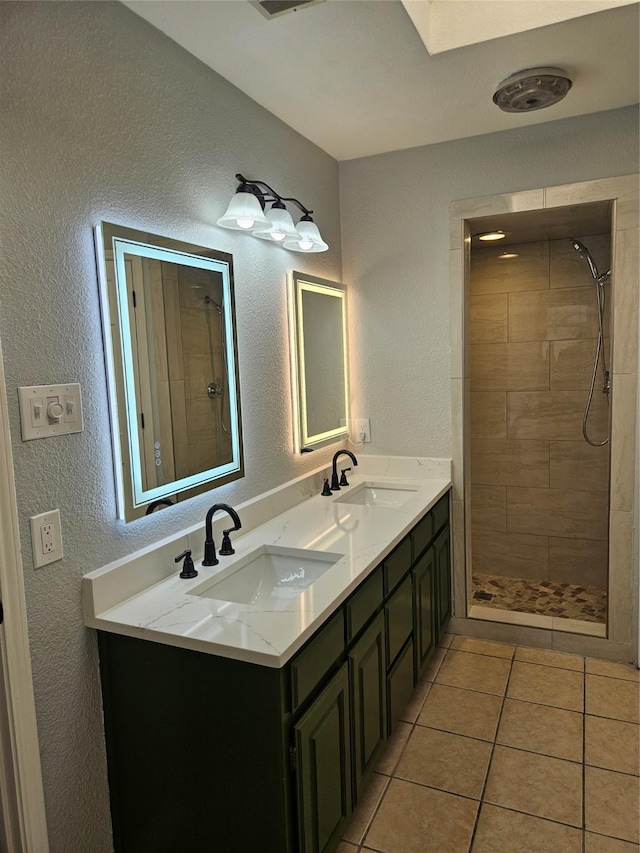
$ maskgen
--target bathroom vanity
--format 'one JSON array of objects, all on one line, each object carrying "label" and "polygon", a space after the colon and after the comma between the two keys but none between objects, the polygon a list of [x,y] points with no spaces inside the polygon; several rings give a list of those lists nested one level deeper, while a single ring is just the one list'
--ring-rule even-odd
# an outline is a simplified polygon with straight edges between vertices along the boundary
[{"label": "bathroom vanity", "polygon": [[[99,585],[112,583],[108,573],[122,570],[122,561],[84,578],[86,623],[98,629],[115,850],[119,853],[202,851],[230,853],[326,853],[335,850],[387,740],[395,728],[450,616],[451,578],[448,477],[404,480],[361,476],[331,499],[315,494],[237,539],[233,561],[201,571],[196,580],[179,580],[178,570],[118,602]],[[302,569],[280,572],[270,586],[253,555],[305,554],[302,549],[327,555],[328,566],[305,587]],[[249,590],[237,581],[245,568],[256,585]],[[148,553],[141,573],[152,570]]]}]

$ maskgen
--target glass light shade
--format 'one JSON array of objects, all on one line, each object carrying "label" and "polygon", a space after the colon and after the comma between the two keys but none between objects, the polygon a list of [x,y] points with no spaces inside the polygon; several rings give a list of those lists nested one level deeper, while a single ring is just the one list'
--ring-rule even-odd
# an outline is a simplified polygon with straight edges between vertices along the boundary
[{"label": "glass light shade", "polygon": [[313,221],[303,219],[297,224],[296,228],[297,236],[292,238],[286,238],[283,244],[285,249],[310,253],[327,251],[329,247],[323,240],[321,236],[318,228]]},{"label": "glass light shade", "polygon": [[285,208],[272,207],[265,215],[269,225],[253,230],[253,236],[263,239],[282,243],[281,242],[287,239],[299,239],[296,229],[290,214]]},{"label": "glass light shade", "polygon": [[263,212],[259,200],[253,193],[237,192],[232,198],[224,215],[217,220],[217,225],[234,230],[250,230],[257,225],[262,226],[270,225]]}]

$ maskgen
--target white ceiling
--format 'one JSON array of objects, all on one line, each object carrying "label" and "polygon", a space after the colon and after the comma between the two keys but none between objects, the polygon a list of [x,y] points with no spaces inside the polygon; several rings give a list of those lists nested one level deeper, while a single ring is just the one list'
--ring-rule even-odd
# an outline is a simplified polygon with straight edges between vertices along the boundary
[{"label": "white ceiling", "polygon": [[[343,160],[488,133],[631,105],[639,102],[639,0],[560,0],[407,0],[421,35],[400,0],[331,0],[269,20],[245,0],[124,0],[127,5],[275,115],[337,159]],[[518,70],[541,66],[563,67],[574,82],[567,98],[552,107],[524,115],[503,113],[491,101],[497,84]],[[558,7],[581,16],[539,27],[540,13],[562,14]],[[505,30],[533,25],[534,29],[503,35]],[[604,5],[608,8],[584,15],[584,8],[599,9]],[[419,14],[429,7],[434,14],[430,18]],[[475,37],[484,40],[457,47]],[[429,55],[422,39],[432,42]],[[528,6],[532,15],[522,14]]]}]

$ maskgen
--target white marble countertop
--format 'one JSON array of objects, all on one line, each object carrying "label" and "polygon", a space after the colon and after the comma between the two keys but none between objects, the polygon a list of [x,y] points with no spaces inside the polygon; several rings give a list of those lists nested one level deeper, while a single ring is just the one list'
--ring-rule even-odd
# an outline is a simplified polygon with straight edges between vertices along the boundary
[{"label": "white marble countertop", "polygon": [[[202,548],[194,549],[194,562],[199,575],[191,581],[179,578],[179,566],[171,566],[168,561],[185,540],[176,538],[155,553],[148,548],[144,557],[136,557],[140,566],[151,557],[168,562],[160,571],[165,574],[159,580],[150,575],[150,585],[129,595],[131,587],[117,581],[127,567],[129,579],[135,568],[135,554],[129,562],[121,560],[83,577],[85,622],[89,627],[274,667],[281,667],[381,561],[451,486],[448,473],[427,478],[382,476],[373,467],[366,473],[350,476],[350,485],[328,498],[315,493],[242,535],[244,530],[231,534],[235,555],[219,557],[219,565],[204,568],[198,560]],[[251,554],[263,546],[316,550],[332,554],[337,561],[318,579],[297,595],[287,588],[278,590],[272,595],[256,595],[249,604],[203,597],[198,592],[232,573]],[[400,506],[388,507],[353,504],[339,501],[366,482],[411,489]],[[215,515],[218,526],[232,527],[227,515]],[[219,535],[214,538],[219,549]]]}]

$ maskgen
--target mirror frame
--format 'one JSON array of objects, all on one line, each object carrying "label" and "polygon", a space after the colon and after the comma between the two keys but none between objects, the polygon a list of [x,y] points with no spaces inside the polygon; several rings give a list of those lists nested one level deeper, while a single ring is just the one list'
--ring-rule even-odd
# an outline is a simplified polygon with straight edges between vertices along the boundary
[{"label": "mirror frame", "polygon": [[[347,296],[346,287],[342,284],[292,270],[288,277],[289,332],[293,420],[293,433],[294,453],[305,453],[345,439],[348,435],[350,411],[349,396],[348,324],[347,317]],[[306,405],[306,377],[307,373],[304,350],[304,317],[302,297],[305,291],[322,294],[328,297],[340,300],[341,308],[344,382],[344,425],[333,428],[321,433],[309,434],[308,417]]]},{"label": "mirror frame", "polygon": [[[244,476],[241,408],[240,403],[232,255],[196,245],[106,222],[102,222],[95,230],[104,347],[108,384],[117,510],[118,519],[131,521],[146,514],[147,506],[153,502],[181,495],[186,498],[223,484]],[[162,261],[216,272],[221,275],[227,364],[227,377],[232,453],[231,462],[152,488],[145,488],[143,483],[136,389],[135,360],[132,343],[130,301],[125,268],[125,255]],[[108,282],[106,254],[112,252],[113,282]]]}]

